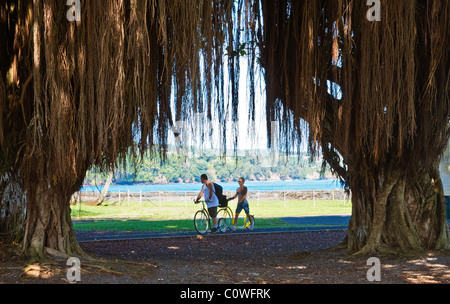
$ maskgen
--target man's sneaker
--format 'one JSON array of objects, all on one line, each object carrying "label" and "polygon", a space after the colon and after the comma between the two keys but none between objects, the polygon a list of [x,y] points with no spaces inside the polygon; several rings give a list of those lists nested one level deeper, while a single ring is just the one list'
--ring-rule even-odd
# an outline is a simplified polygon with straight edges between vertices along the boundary
[{"label": "man's sneaker", "polygon": [[233,225],[232,225],[228,228],[231,230],[236,231],[237,229],[237,227]]},{"label": "man's sneaker", "polygon": [[254,225],[253,224],[248,227],[249,230],[253,230],[254,229]]}]

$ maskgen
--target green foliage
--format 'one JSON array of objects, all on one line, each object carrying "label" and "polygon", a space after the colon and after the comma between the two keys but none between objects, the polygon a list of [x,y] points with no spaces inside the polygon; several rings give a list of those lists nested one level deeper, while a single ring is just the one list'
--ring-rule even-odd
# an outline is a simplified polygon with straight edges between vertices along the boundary
[{"label": "green foliage", "polygon": [[[139,164],[133,165],[130,162],[115,172],[115,176],[113,182],[117,184],[124,183],[168,183],[191,182],[199,182],[201,174],[206,173],[211,180],[220,181],[237,181],[238,178],[243,177],[247,180],[290,179],[304,179],[313,174],[318,175],[321,169],[322,161],[311,161],[309,156],[305,155],[301,156],[280,157],[276,160],[271,159],[270,156],[262,153],[249,153],[245,155],[233,157],[222,157],[215,155],[211,152],[206,151],[198,154],[194,154],[189,157],[184,157],[180,156],[175,153],[169,154],[164,161],[157,156],[144,158]],[[87,173],[86,182],[94,184],[103,182],[106,178],[106,174],[92,169]]]}]

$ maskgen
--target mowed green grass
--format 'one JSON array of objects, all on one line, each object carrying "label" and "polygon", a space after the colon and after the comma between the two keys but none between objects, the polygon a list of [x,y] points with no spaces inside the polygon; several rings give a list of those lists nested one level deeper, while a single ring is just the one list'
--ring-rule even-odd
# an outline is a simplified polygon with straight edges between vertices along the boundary
[{"label": "mowed green grass", "polygon": [[[173,232],[194,231],[194,227],[193,220],[148,220],[144,219],[138,220],[128,220],[97,220],[78,222],[74,222],[74,229],[80,231],[90,231],[94,230],[99,231],[118,231],[141,232]],[[263,219],[258,219],[257,226],[259,228],[290,227],[296,227],[276,218]],[[238,220],[238,227],[243,225],[243,218]]]},{"label": "mowed green grass", "polygon": [[[145,202],[125,201],[120,205],[105,201],[101,206],[87,206],[83,203],[71,206],[71,213],[75,230],[126,231],[152,231],[157,232],[180,231],[193,231],[193,219],[195,212],[202,208],[201,204],[183,201],[163,202],[158,206],[149,202]],[[351,202],[339,200],[319,200],[313,201],[307,200],[303,201],[270,201],[250,202],[250,213],[256,217],[256,228],[295,227],[281,220],[280,217],[316,215],[345,214],[351,214]],[[237,226],[242,226],[245,215],[242,211]],[[236,201],[231,201],[229,205],[234,213],[236,206]]]}]

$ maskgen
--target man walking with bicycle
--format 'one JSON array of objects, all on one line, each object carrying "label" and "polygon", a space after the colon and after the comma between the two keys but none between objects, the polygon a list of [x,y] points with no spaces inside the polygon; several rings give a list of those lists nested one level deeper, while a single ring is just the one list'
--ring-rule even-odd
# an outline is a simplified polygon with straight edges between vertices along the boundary
[{"label": "man walking with bicycle", "polygon": [[216,232],[218,228],[217,213],[217,208],[219,205],[219,201],[217,196],[214,191],[214,187],[213,182],[211,182],[208,178],[206,174],[202,174],[201,177],[201,181],[203,185],[201,190],[195,202],[195,203],[199,203],[198,202],[203,195],[207,206],[209,214],[212,219],[213,223],[213,228],[212,226],[211,232]]}]

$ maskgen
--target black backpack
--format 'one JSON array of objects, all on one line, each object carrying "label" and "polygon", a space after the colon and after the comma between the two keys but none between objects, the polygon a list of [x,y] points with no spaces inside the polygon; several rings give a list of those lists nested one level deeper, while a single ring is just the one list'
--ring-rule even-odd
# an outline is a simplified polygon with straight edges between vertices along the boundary
[{"label": "black backpack", "polygon": [[227,207],[228,202],[227,197],[223,195],[223,187],[216,183],[213,183],[214,187],[214,191],[216,195],[218,198],[219,202],[219,206],[222,207]]}]

